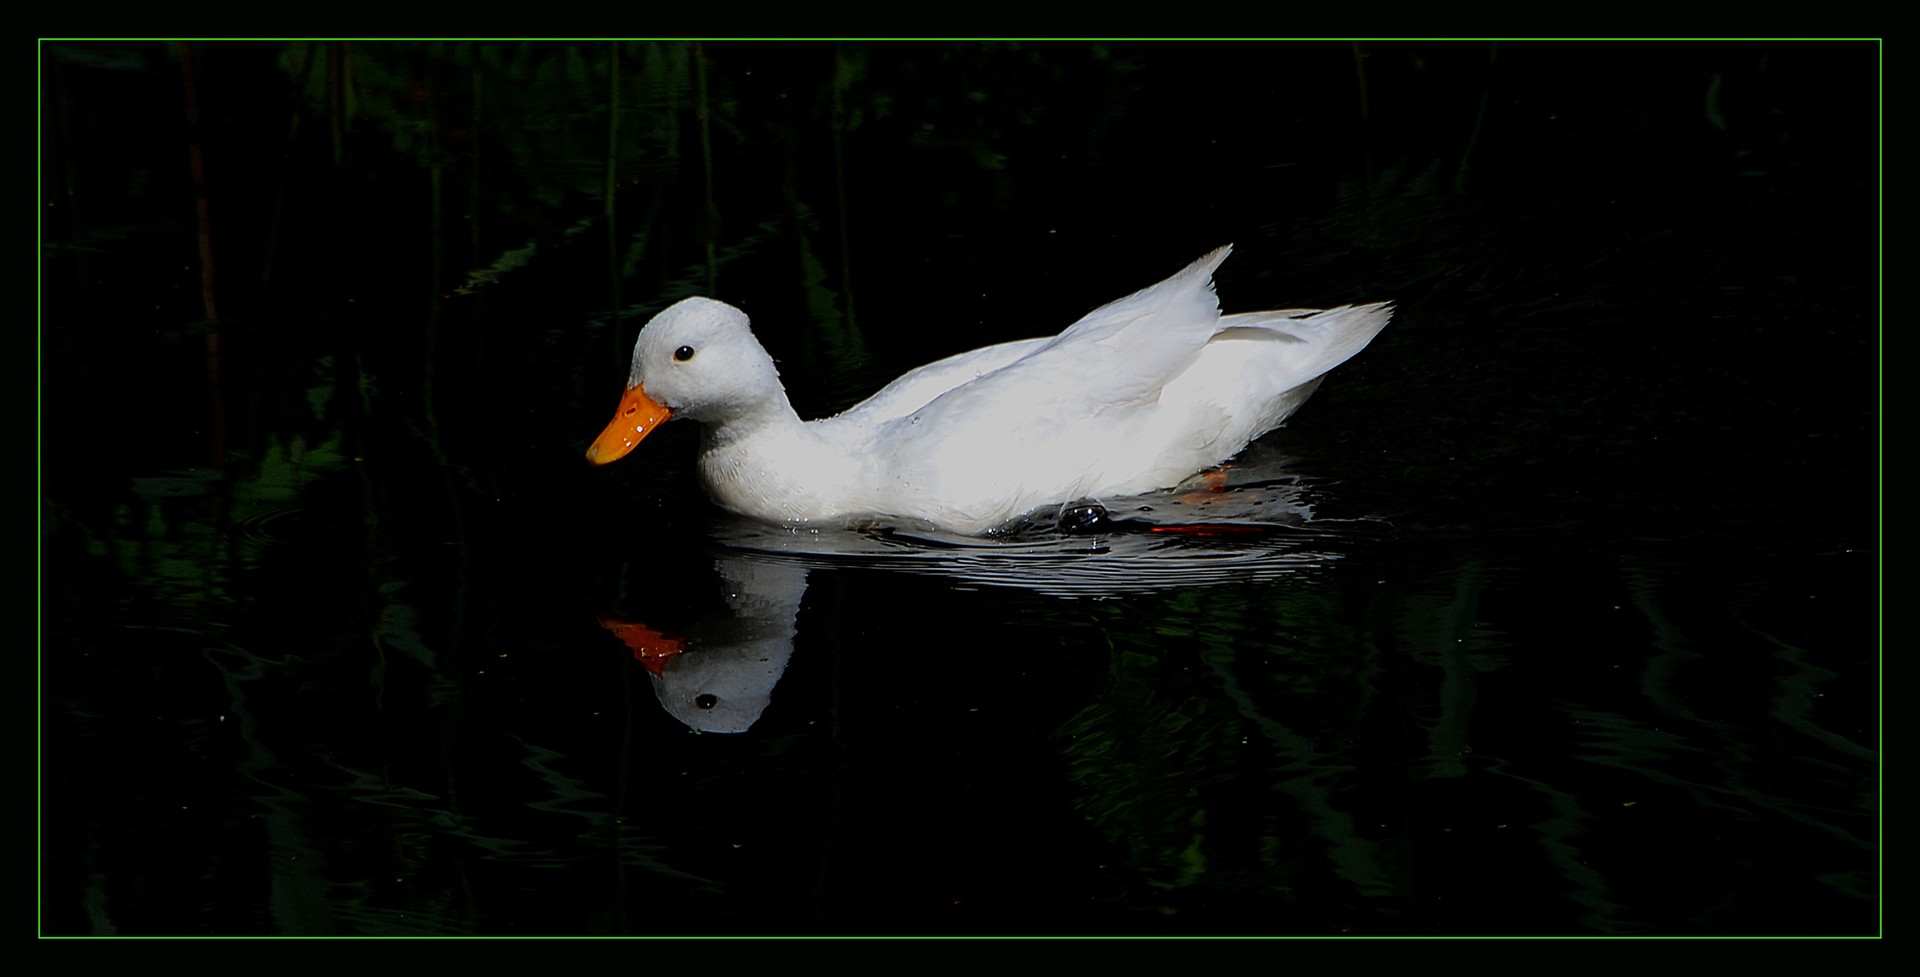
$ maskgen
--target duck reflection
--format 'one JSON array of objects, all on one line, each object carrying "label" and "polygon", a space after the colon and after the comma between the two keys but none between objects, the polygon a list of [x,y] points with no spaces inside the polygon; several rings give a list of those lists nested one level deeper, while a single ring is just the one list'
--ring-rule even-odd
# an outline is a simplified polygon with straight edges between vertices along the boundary
[{"label": "duck reflection", "polygon": [[1231,467],[1201,474],[1173,490],[1110,504],[1085,499],[1033,517],[1001,536],[983,538],[899,525],[798,530],[739,517],[722,517],[712,525],[716,569],[726,588],[725,608],[690,627],[684,637],[663,633],[638,622],[603,617],[601,623],[622,640],[649,671],[656,694],[666,711],[697,732],[745,733],[760,718],[792,654],[798,614],[811,569],[873,568],[945,577],[960,583],[1021,588],[1060,598],[1101,598],[1141,592],[1277,579],[1321,567],[1337,557],[1336,542],[1378,523],[1316,521],[1311,505],[1312,485],[1287,473],[1286,457],[1257,445]]}]

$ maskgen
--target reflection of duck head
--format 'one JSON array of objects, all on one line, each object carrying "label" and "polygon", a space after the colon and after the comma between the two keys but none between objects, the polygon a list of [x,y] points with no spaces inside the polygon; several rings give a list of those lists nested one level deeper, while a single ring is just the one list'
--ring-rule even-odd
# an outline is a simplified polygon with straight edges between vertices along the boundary
[{"label": "reflection of duck head", "polygon": [[1392,315],[1388,304],[1220,315],[1211,275],[1229,252],[1221,247],[1163,282],[1094,310],[1060,334],[961,353],[909,372],[862,403],[834,417],[803,424],[793,410],[770,356],[751,333],[745,312],[708,298],[688,298],[660,312],[639,332],[619,413],[586,453],[595,465],[621,458],[655,427],[673,417],[689,417],[707,426],[699,467],[713,501],[734,512],[776,522],[832,525],[882,515],[972,536],[996,530],[1026,513],[1078,499],[1130,495],[1167,487],[1233,456],[1300,407],[1325,373],[1366,347]]},{"label": "reflection of duck head", "polygon": [[805,567],[765,562],[738,555],[724,555],[716,562],[727,587],[728,614],[697,623],[682,640],[641,625],[603,617],[601,623],[624,641],[648,669],[656,695],[669,713],[698,732],[746,732],[762,715],[792,653],[795,619],[807,583]]}]

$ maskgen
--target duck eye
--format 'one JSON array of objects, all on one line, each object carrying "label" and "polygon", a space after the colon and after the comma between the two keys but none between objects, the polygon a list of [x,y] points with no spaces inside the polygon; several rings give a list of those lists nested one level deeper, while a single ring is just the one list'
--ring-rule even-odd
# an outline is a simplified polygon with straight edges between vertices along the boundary
[{"label": "duck eye", "polygon": [[683,345],[675,350],[673,354],[674,359],[679,362],[685,362],[693,358],[695,354],[695,350],[692,346]]}]

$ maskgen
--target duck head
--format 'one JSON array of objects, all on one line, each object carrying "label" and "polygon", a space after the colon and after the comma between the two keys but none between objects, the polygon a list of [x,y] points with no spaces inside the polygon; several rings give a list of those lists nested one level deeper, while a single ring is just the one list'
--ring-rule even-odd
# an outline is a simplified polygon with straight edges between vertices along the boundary
[{"label": "duck head", "polygon": [[627,387],[612,421],[590,446],[585,456],[594,465],[603,465],[625,456],[650,432],[668,420],[682,416],[718,426],[768,411],[791,410],[771,357],[752,335],[747,314],[727,304],[696,296],[680,301],[657,314],[640,332],[634,348]]}]

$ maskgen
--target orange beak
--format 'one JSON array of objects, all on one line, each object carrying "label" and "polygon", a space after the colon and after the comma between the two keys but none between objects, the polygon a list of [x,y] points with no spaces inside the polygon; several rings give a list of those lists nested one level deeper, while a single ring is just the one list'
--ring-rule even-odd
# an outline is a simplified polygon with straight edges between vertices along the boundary
[{"label": "orange beak", "polygon": [[625,392],[614,419],[593,442],[586,453],[587,460],[594,465],[603,465],[624,457],[650,432],[671,417],[671,411],[650,398],[641,386],[636,384]]}]

